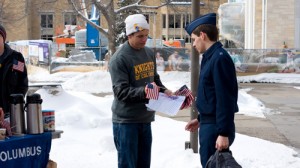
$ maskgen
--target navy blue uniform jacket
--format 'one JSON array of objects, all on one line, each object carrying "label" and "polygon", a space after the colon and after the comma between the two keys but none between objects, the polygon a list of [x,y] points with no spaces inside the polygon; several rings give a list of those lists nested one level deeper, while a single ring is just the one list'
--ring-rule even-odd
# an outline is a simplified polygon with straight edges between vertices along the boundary
[{"label": "navy blue uniform jacket", "polygon": [[199,114],[199,120],[201,124],[208,123],[216,123],[218,135],[228,136],[230,132],[234,131],[234,113],[238,111],[237,98],[238,100],[238,86],[236,76],[235,67],[233,62],[229,54],[222,48],[222,44],[219,42],[215,42],[204,54],[201,63],[201,68],[197,95],[196,104]]},{"label": "navy blue uniform jacket", "polygon": [[24,65],[24,68],[22,72],[17,70],[13,69],[13,61],[18,61],[24,63],[26,63],[22,54],[12,49],[6,44],[5,45],[5,50],[2,56],[0,63],[0,71],[1,75],[0,80],[1,89],[0,94],[0,107],[2,107],[5,113],[5,117],[8,117],[10,112],[10,107],[9,96],[12,94],[23,94],[24,98],[28,90],[28,77],[26,65]]}]

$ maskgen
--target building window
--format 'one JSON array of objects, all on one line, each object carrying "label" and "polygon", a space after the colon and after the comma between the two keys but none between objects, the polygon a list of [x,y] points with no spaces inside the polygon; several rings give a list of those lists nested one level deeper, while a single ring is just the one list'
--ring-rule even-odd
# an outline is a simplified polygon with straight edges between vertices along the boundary
[{"label": "building window", "polygon": [[174,19],[174,15],[173,14],[169,14],[168,17],[168,19],[169,23],[168,28],[174,28],[175,23]]},{"label": "building window", "polygon": [[181,28],[181,14],[175,14],[177,15],[171,14],[170,13],[168,17],[169,19],[169,24],[168,28]]},{"label": "building window", "polygon": [[[185,13],[187,14],[168,14],[170,15],[163,14],[162,17],[162,28],[164,29],[168,28],[168,35],[166,34],[162,34],[162,38],[163,40],[176,39],[185,39],[186,43],[190,43],[191,41],[190,37],[186,33],[184,28],[191,22],[191,14]],[[166,20],[168,16],[168,24],[167,26]],[[168,39],[165,38],[168,37]]]},{"label": "building window", "polygon": [[166,28],[166,14],[163,14],[162,17],[163,23],[162,27],[165,28]]},{"label": "building window", "polygon": [[64,24],[67,25],[77,25],[77,18],[76,14],[75,14],[72,12],[68,12],[64,14]]},{"label": "building window", "polygon": [[175,27],[176,28],[181,28],[181,24],[180,26],[181,22],[181,15],[180,14],[176,14],[174,19]]},{"label": "building window", "polygon": [[191,43],[191,39],[189,35],[186,35],[185,39],[185,43]]},{"label": "building window", "polygon": [[52,13],[43,13],[40,15],[41,23],[40,21],[41,29],[41,37],[39,38],[47,40],[52,40],[53,34],[53,20],[54,18]]},{"label": "building window", "polygon": [[145,17],[147,22],[149,23],[150,15],[148,14],[143,14]]},{"label": "building window", "polygon": [[53,35],[41,35],[41,39],[46,40],[51,40],[52,42],[53,38]]},{"label": "building window", "polygon": [[183,23],[182,21],[183,25],[183,28],[185,28],[187,24],[188,25],[190,23],[191,19],[191,14],[184,14],[183,17]]},{"label": "building window", "polygon": [[244,0],[228,0],[228,3],[232,3],[236,2],[241,3],[246,1]]},{"label": "building window", "polygon": [[186,3],[187,2],[191,3],[191,0],[171,0],[171,2],[181,2]]},{"label": "building window", "polygon": [[53,28],[53,14],[41,14],[41,27],[44,28]]}]

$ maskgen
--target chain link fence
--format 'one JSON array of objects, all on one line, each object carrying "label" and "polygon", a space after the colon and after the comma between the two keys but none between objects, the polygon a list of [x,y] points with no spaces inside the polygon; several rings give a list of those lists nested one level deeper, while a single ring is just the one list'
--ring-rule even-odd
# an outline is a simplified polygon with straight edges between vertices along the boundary
[{"label": "chain link fence", "polygon": [[[243,73],[247,74],[256,73],[300,73],[300,49],[240,49],[232,48],[230,49],[226,49],[230,55],[235,65],[237,73]],[[90,69],[93,70],[107,70],[110,57],[109,55],[102,56],[100,60],[86,60],[86,55],[78,61],[79,58],[73,59],[68,59],[68,61],[61,61],[65,58],[56,59],[60,57],[54,56],[51,47],[47,41],[22,41],[18,43],[11,43],[10,46],[24,55],[27,64],[39,66],[48,66],[51,72],[55,69],[61,70],[61,68],[70,67],[75,68],[73,67],[84,66],[80,70],[84,69],[86,71]],[[191,58],[191,50],[186,48],[166,47],[155,47],[157,48],[152,48],[155,54],[158,71],[190,71]],[[199,66],[202,59],[199,59]],[[44,52],[40,52],[42,48]]]},{"label": "chain link fence", "polygon": [[[300,49],[226,49],[230,55],[235,65],[237,73],[285,73],[300,72]],[[169,71],[190,71],[190,60],[191,54],[190,50],[182,48],[173,48],[167,47],[165,48],[153,48],[156,54],[158,70]],[[163,58],[163,63],[161,61]]]}]

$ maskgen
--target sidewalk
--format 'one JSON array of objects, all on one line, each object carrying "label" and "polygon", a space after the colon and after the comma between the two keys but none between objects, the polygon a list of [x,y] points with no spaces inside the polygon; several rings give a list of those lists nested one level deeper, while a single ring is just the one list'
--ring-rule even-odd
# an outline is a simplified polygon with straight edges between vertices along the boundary
[{"label": "sidewalk", "polygon": [[[281,112],[276,114],[266,115],[266,118],[251,117],[240,114],[237,113],[235,117],[236,128],[236,132],[250,136],[294,147],[300,152],[300,102],[299,104],[300,96],[300,90],[294,89],[294,85],[288,84],[269,84],[250,83],[246,84],[239,84],[241,88],[254,88],[248,93],[257,98],[265,104],[266,108],[272,109],[276,112]],[[175,117],[169,117],[177,120],[186,122],[190,120],[190,108],[185,110],[181,110]],[[157,114],[168,117],[160,113]]]},{"label": "sidewalk", "polygon": [[[284,135],[279,132],[276,128],[269,120],[265,118],[261,118],[253,117],[237,114],[235,116],[236,132],[242,134],[274,142],[281,143],[285,145],[291,146],[291,145]],[[180,121],[188,122],[190,119],[190,111],[191,110],[187,109],[185,110],[181,110],[177,115],[172,117],[159,113],[157,113],[158,115],[171,118]]]}]

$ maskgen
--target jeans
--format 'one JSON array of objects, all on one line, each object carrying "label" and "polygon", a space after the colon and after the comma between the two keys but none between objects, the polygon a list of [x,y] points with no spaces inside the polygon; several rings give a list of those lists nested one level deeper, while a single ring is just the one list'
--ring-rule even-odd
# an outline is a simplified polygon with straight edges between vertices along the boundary
[{"label": "jeans", "polygon": [[151,128],[151,123],[113,123],[113,129],[114,141],[116,148],[118,152],[118,168],[150,168],[151,158],[152,133]]},{"label": "jeans", "polygon": [[[216,149],[215,146],[218,135],[217,132],[216,124],[202,124],[200,125],[199,134],[200,152],[200,157],[201,163],[203,168],[207,165],[206,164],[210,157],[211,156],[215,153]],[[233,125],[232,131],[228,138],[229,138],[229,146],[232,144],[235,138],[235,128]]]}]

